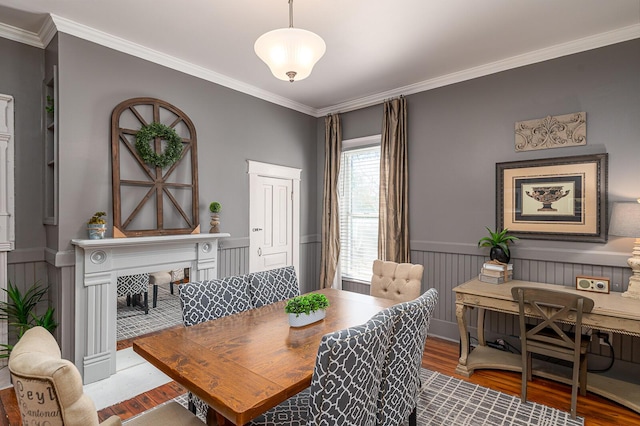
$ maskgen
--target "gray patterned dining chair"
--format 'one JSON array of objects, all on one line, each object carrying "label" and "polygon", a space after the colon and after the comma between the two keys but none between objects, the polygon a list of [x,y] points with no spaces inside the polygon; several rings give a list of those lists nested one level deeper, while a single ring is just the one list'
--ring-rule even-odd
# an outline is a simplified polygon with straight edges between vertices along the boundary
[{"label": "gray patterned dining chair", "polygon": [[[190,282],[179,286],[179,294],[182,310],[183,325],[192,326],[197,324],[248,310],[253,308],[249,294],[247,275],[227,277],[220,279],[197,282]],[[201,412],[206,416],[208,405],[189,391],[188,398],[189,409],[195,413]]]},{"label": "gray patterned dining chair", "polygon": [[382,371],[390,340],[394,320],[388,309],[377,314],[364,324],[327,334],[321,340],[310,387],[252,421],[250,425],[256,426],[293,425],[323,426],[342,425],[360,426],[376,424],[377,400],[382,380]]},{"label": "gray patterned dining chair", "polygon": [[[130,306],[133,299],[133,305],[140,304],[145,311],[145,314],[148,314],[148,295],[149,273],[144,273],[138,274],[117,277],[117,297],[127,296],[127,306]],[[138,298],[143,297],[143,301],[141,304]]]},{"label": "gray patterned dining chair", "polygon": [[280,268],[248,274],[249,288],[252,304],[256,308],[300,295],[300,290],[294,266],[288,266]]},{"label": "gray patterned dining chair", "polygon": [[384,426],[394,426],[401,425],[409,418],[409,426],[417,426],[417,405],[421,383],[419,377],[427,334],[431,318],[438,300],[437,289],[431,288],[415,300],[395,305],[389,309],[394,319],[393,329],[389,349],[383,370],[383,375],[380,393],[378,399],[377,425]]}]

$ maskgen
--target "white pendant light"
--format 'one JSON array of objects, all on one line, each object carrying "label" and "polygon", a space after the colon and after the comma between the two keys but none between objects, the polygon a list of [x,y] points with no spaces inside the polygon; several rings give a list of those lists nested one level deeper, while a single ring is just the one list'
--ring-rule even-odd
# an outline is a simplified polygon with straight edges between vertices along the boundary
[{"label": "white pendant light", "polygon": [[310,31],[293,28],[293,0],[289,0],[289,28],[284,28],[271,31],[264,34],[258,38],[254,45],[255,52],[269,67],[274,76],[279,79],[291,82],[301,80],[309,76],[315,64],[324,54],[327,46],[321,37]]}]

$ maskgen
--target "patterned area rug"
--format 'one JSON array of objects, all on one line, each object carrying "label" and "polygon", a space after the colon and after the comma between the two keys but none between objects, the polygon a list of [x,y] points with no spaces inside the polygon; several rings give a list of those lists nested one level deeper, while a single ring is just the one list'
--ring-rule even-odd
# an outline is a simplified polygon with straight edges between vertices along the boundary
[{"label": "patterned area rug", "polygon": [[152,291],[153,287],[149,285],[149,292],[148,296],[149,310],[146,315],[142,306],[126,306],[126,297],[118,297],[117,310],[117,339],[118,341],[134,337],[156,331],[173,326],[182,324],[182,320],[177,284],[174,288],[174,295],[170,294],[168,287],[158,286],[157,308],[152,308]]},{"label": "patterned area rug", "polygon": [[575,420],[570,419],[570,414],[553,408],[532,402],[522,403],[519,397],[509,395],[432,371],[423,369],[421,375],[423,385],[418,406],[418,425],[454,425],[458,426],[495,425],[545,425],[552,426],[561,425],[576,426],[584,424],[584,420],[579,417]]},{"label": "patterned area rug", "polygon": [[[430,370],[422,369],[421,378],[423,383],[417,410],[417,424],[421,426],[496,426],[500,425],[535,426],[577,426],[584,425],[584,419],[579,417],[575,420],[570,419],[570,414],[547,406],[531,402],[522,403],[519,397],[512,396]],[[187,408],[187,398],[185,394],[175,399]]]}]

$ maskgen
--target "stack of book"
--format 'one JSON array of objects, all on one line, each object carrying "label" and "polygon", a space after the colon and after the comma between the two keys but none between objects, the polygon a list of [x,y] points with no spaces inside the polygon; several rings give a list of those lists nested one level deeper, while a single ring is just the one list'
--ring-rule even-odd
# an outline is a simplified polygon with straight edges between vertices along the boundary
[{"label": "stack of book", "polygon": [[513,264],[501,264],[489,262],[485,262],[478,277],[480,281],[495,284],[499,284],[510,281],[513,277]]}]

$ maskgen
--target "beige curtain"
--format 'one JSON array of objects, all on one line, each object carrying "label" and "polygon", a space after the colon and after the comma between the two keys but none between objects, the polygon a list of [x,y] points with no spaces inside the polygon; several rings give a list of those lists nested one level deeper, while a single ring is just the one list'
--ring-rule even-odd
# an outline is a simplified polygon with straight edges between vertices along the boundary
[{"label": "beige curtain", "polygon": [[404,97],[384,102],[384,112],[381,145],[379,224],[378,249],[379,259],[401,263],[410,262],[408,211],[408,179],[407,136],[407,114],[406,101]]},{"label": "beige curtain", "polygon": [[339,115],[333,114],[326,117],[325,122],[325,155],[322,216],[322,243],[320,273],[320,288],[331,288],[336,272],[340,250],[340,236],[338,196],[338,179],[340,168],[340,161],[342,146],[342,135]]}]

